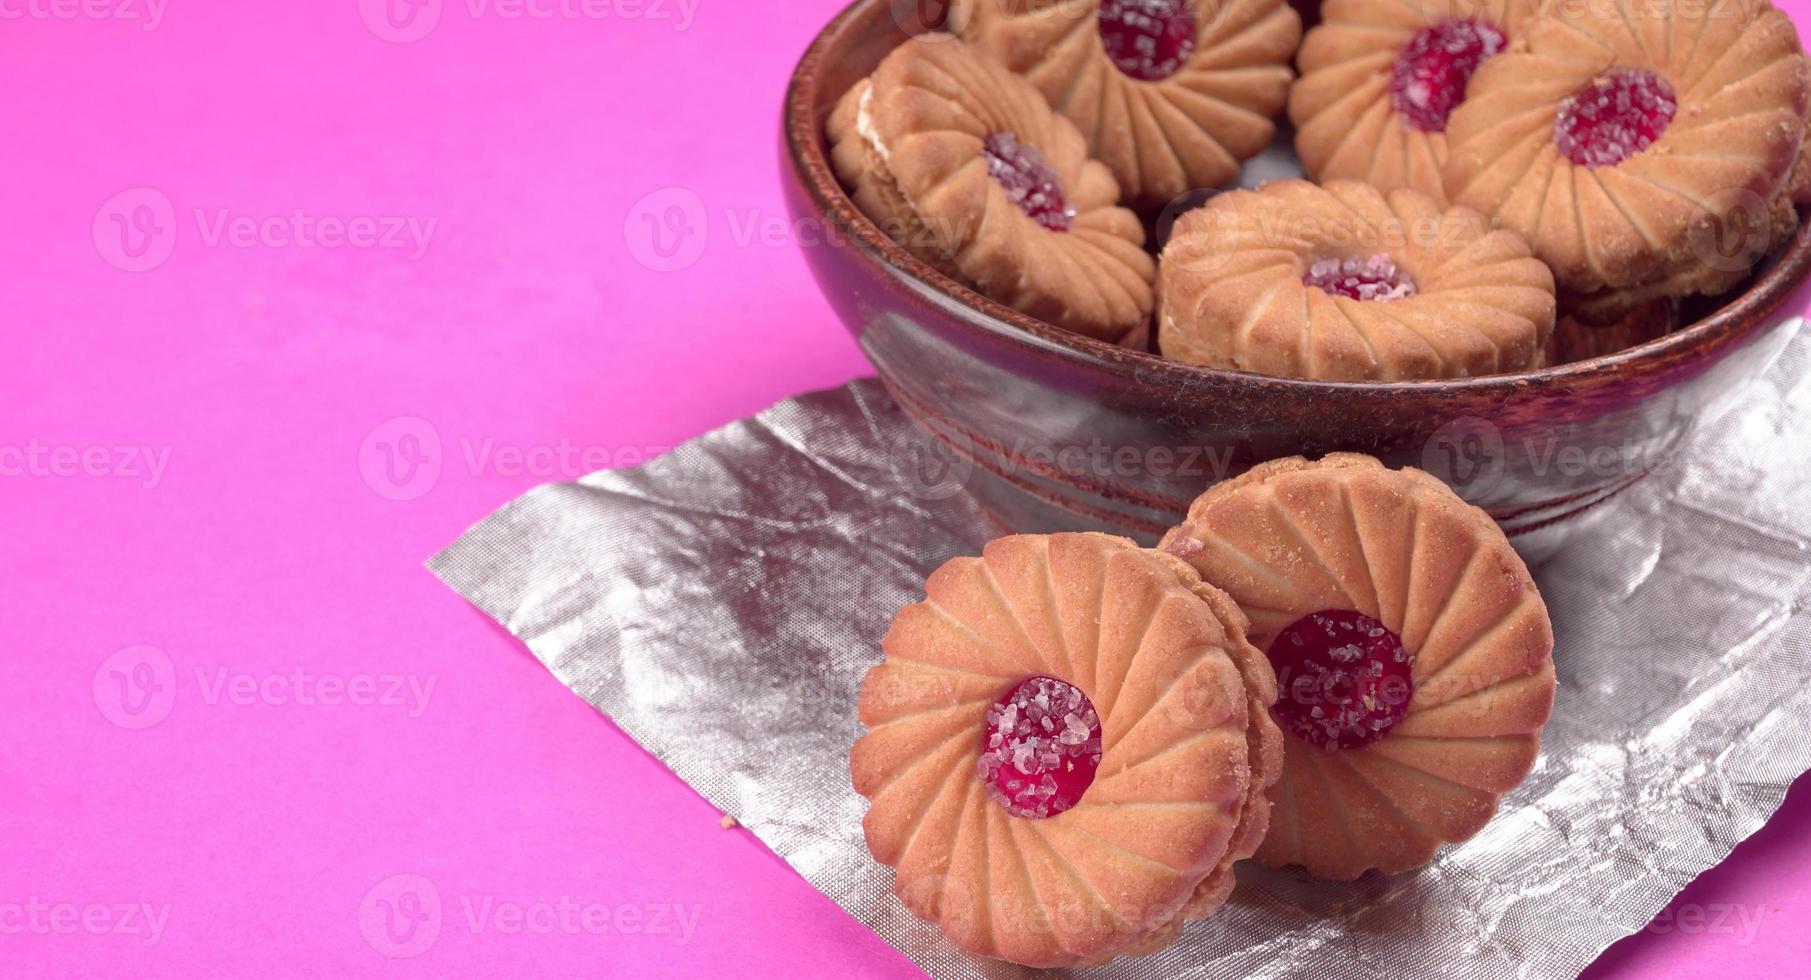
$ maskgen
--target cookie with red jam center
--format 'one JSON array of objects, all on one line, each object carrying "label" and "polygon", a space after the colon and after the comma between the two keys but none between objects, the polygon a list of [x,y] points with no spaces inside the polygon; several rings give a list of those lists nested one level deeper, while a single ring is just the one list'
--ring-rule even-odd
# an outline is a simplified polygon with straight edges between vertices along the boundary
[{"label": "cookie with red jam center", "polygon": [[1372,869],[1394,874],[1426,864],[1443,844],[1468,840],[1492,818],[1501,797],[1527,777],[1554,697],[1553,636],[1547,610],[1527,570],[1496,524],[1433,477],[1416,470],[1390,470],[1371,457],[1337,453],[1315,463],[1297,457],[1264,464],[1203,494],[1161,544],[1231,596],[1249,616],[1251,643],[1267,652],[1280,692],[1272,711],[1285,736],[1284,775],[1274,791],[1272,825],[1256,857],[1268,866],[1300,865],[1316,876],[1345,881]]},{"label": "cookie with red jam center", "polygon": [[843,97],[827,121],[833,167],[856,205],[888,235],[940,271],[999,302],[1074,332],[1113,341],[1144,325],[1153,306],[1154,261],[1143,248],[1143,227],[1133,212],[1117,206],[1119,187],[1105,165],[1088,157],[1085,140],[1070,121],[1052,111],[1032,86],[949,36],[908,40]]},{"label": "cookie with red jam center", "polygon": [[1490,228],[1481,215],[1404,187],[1385,193],[1357,181],[1337,180],[1318,186],[1295,179],[1217,195],[1178,221],[1161,257],[1157,339],[1165,357],[1206,365],[1290,377],[1347,381],[1461,377],[1526,370],[1540,365],[1556,318],[1553,277],[1516,234]]},{"label": "cookie with red jam center", "polygon": [[1291,87],[1288,108],[1298,153],[1309,176],[1319,179],[1358,178],[1386,190],[1406,186],[1443,200],[1442,175],[1447,155],[1446,129],[1451,113],[1465,100],[1470,77],[1485,61],[1503,52],[1538,7],[1537,0],[1330,0],[1322,5],[1322,22],[1306,33],[1297,60],[1302,77]]},{"label": "cookie with red jam center", "polygon": [[1788,17],[1768,3],[1656,5],[1635,0],[1606,0],[1591,4],[1558,4],[1529,24],[1519,42],[1479,67],[1448,125],[1449,157],[1443,177],[1447,195],[1523,235],[1553,270],[1568,312],[1604,323],[1652,300],[1722,292],[1740,283],[1797,225],[1792,199],[1803,196],[1806,114],[1811,108],[1811,67]]},{"label": "cookie with red jam center", "polygon": [[1102,534],[1017,535],[990,542],[980,558],[955,558],[928,577],[925,600],[902,609],[883,642],[884,659],[863,681],[858,712],[867,729],[850,754],[854,787],[871,802],[862,827],[873,855],[896,870],[895,890],[909,907],[970,953],[1044,967],[1084,965],[1163,948],[1175,940],[1183,923],[1216,912],[1234,885],[1232,865],[1255,851],[1269,821],[1266,791],[1281,770],[1281,736],[1268,711],[1275,699],[1274,677],[1262,654],[1244,640],[1245,620],[1235,604],[1175,557]]},{"label": "cookie with red jam center", "polygon": [[967,40],[1034,84],[1057,110],[1073,120],[1087,138],[1090,151],[1112,169],[1128,202],[1142,209],[1157,209],[1191,190],[1219,187],[1237,175],[1240,163],[1268,145],[1275,131],[1273,119],[1285,102],[1292,74],[1288,64],[1302,35],[1299,15],[1283,0],[959,0],[952,7],[951,22]]}]

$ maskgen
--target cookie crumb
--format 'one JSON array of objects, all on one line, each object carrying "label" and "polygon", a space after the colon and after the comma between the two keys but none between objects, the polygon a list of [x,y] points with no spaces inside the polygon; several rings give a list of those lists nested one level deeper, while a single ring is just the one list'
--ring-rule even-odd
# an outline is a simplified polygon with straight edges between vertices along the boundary
[{"label": "cookie crumb", "polygon": [[1205,550],[1205,544],[1198,538],[1193,536],[1193,527],[1186,524],[1180,529],[1182,533],[1169,542],[1163,545],[1163,549],[1173,555],[1183,558],[1188,558]]},{"label": "cookie crumb", "polygon": [[719,822],[720,827],[724,829],[733,829],[741,826],[739,820],[735,817],[727,814],[722,816]]}]

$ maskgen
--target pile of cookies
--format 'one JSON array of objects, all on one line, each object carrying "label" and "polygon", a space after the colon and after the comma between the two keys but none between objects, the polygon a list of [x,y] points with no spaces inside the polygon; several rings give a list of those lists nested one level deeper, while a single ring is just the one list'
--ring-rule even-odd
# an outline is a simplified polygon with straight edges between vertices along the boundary
[{"label": "pile of cookies", "polygon": [[895,890],[905,904],[968,952],[1039,967],[1088,965],[1169,947],[1188,921],[1213,915],[1233,890],[1235,862],[1249,858],[1335,880],[1418,868],[1444,844],[1474,836],[1532,768],[1555,690],[1550,618],[1528,571],[1495,524],[1425,472],[1389,469],[1368,456],[1344,455],[1270,462],[1208,490],[1154,550],[1104,534],[1015,535],[989,542],[980,558],[954,558],[928,577],[924,600],[899,612],[860,691],[859,716],[867,731],[850,753],[854,788],[871,802],[862,825],[873,856],[896,870]]},{"label": "pile of cookies", "polygon": [[[827,123],[833,165],[858,207],[892,237],[937,269],[1001,303],[1076,333],[1214,367],[1337,381],[1447,378],[1524,371],[1637,343],[1676,327],[1681,300],[1735,289],[1796,229],[1796,204],[1811,203],[1807,116],[1811,111],[1811,64],[1788,17],[1768,3],[1657,3],[1646,0],[1326,0],[1311,31],[1284,0],[956,0],[945,32],[908,40],[840,100]],[[1271,141],[1285,111],[1306,179],[1215,193]],[[1147,219],[1175,218],[1159,256],[1146,249]]]}]

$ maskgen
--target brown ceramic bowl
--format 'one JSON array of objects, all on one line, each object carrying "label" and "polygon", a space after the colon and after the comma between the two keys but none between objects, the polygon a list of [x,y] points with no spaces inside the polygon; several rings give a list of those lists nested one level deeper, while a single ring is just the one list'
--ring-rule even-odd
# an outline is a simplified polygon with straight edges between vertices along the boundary
[{"label": "brown ceramic bowl", "polygon": [[792,76],[784,110],[782,152],[789,205],[800,225],[824,231],[805,253],[822,289],[899,403],[955,458],[968,490],[1012,530],[1100,527],[1150,540],[1179,519],[1190,500],[1210,484],[1272,457],[1349,450],[1429,470],[1496,517],[1524,551],[1538,556],[1558,544],[1589,510],[1671,460],[1699,417],[1772,360],[1789,340],[1811,293],[1802,288],[1811,262],[1811,224],[1807,224],[1739,290],[1688,315],[1689,327],[1611,355],[1521,374],[1407,383],[1332,383],[1279,378],[1189,365],[1074,335],[991,301],[934,270],[888,239],[844,194],[827,160],[823,122],[838,97],[900,43],[941,17],[940,5],[909,0],[858,0],[821,31]]}]

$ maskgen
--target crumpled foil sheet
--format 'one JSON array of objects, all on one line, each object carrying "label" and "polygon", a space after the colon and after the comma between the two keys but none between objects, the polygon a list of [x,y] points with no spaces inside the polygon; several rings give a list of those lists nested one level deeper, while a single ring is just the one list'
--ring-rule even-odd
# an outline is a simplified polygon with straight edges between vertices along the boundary
[{"label": "crumpled foil sheet", "polygon": [[[1164,953],[1077,972],[1100,977],[1572,977],[1610,943],[1643,927],[1677,892],[1764,823],[1811,760],[1811,462],[1811,332],[1806,332],[1721,415],[1705,421],[1680,459],[1613,500],[1583,536],[1536,571],[1557,627],[1559,695],[1537,768],[1481,833],[1417,873],[1334,884],[1246,865],[1231,903]],[[924,576],[948,557],[975,553],[998,529],[963,496],[923,500],[895,464],[917,455],[919,436],[874,380],[797,398],[707,435],[648,465],[535,489],[476,526],[428,564],[447,583],[522,639],[554,674],[761,839],[815,885],[938,978],[1007,977],[1034,972],[960,954],[891,895],[892,872],[870,859],[859,827],[865,804],[848,783],[857,687],[895,610],[921,597]],[[782,736],[790,748],[782,759],[765,748]]]}]

